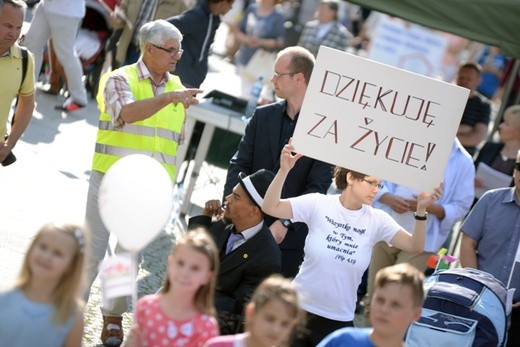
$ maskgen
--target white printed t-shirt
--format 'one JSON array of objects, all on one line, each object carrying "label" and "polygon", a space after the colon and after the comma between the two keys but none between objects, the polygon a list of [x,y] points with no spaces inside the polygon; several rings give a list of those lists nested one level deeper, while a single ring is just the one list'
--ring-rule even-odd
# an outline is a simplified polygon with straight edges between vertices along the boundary
[{"label": "white printed t-shirt", "polygon": [[308,226],[309,231],[304,245],[304,259],[299,272],[293,281],[300,295],[302,308],[309,312],[332,320],[343,321],[353,321],[358,288],[364,271],[368,268],[374,244],[380,241],[389,242],[397,232],[403,228],[384,211],[373,208],[368,205],[362,205],[361,209],[354,211],[346,209],[340,202],[339,195],[326,195],[315,193],[288,199],[292,206],[293,221],[305,222]]}]

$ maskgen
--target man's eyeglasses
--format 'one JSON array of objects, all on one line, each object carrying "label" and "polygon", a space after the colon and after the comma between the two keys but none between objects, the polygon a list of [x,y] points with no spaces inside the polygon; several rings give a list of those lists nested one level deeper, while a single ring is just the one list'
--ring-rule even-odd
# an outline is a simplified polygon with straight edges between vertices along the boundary
[{"label": "man's eyeglasses", "polygon": [[182,55],[184,51],[183,49],[167,48],[162,47],[152,43],[150,44],[156,48],[175,56],[175,55],[182,56]]},{"label": "man's eyeglasses", "polygon": [[519,171],[520,171],[520,162],[516,162],[518,163],[515,163],[514,168],[515,169]]},{"label": "man's eyeglasses", "polygon": [[275,71],[274,70],[273,77],[279,78],[286,75],[290,75],[291,77],[295,75],[296,74],[298,73],[296,72],[279,73]]},{"label": "man's eyeglasses", "polygon": [[380,190],[381,189],[383,188],[383,184],[379,182],[367,180],[368,179],[363,179],[363,181],[369,184],[372,188],[376,188]]}]

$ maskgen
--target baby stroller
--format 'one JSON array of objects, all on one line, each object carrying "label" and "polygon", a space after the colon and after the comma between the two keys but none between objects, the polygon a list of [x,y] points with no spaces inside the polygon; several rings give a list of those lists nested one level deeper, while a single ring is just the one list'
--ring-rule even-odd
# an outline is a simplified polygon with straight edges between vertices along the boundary
[{"label": "baby stroller", "polygon": [[[112,29],[110,23],[110,14],[119,1],[115,0],[85,0],[86,12],[77,36],[74,48],[81,61],[85,78],[86,88],[95,99],[97,92],[100,76],[104,66],[106,49],[105,48],[107,41],[112,33]],[[51,69],[49,78],[50,88],[55,93],[61,89],[61,85],[66,82],[64,71],[53,51],[51,40],[47,56],[44,56],[44,64],[50,60]]]},{"label": "baby stroller", "polygon": [[86,13],[77,37],[75,47],[81,59],[86,80],[86,89],[91,93],[92,97],[96,97],[100,77],[105,60],[106,49],[105,48],[107,41],[112,33],[112,29],[110,23],[110,10],[113,10],[118,2],[114,0],[86,0]]}]

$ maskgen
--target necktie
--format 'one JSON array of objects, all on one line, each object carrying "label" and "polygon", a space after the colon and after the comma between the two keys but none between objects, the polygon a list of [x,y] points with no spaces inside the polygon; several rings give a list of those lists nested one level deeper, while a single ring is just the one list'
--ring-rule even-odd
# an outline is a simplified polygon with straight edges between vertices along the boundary
[{"label": "necktie", "polygon": [[233,249],[234,244],[238,241],[244,239],[244,236],[241,234],[240,233],[236,234],[232,232],[228,240],[226,250],[226,254],[229,254]]}]

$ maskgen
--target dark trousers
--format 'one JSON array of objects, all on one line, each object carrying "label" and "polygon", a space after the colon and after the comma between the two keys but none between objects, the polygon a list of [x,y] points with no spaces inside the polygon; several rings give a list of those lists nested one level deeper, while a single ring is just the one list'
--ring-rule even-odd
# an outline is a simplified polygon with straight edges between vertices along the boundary
[{"label": "dark trousers", "polygon": [[508,330],[508,334],[507,347],[516,347],[520,346],[520,308],[513,308],[511,315],[511,325],[509,329]]},{"label": "dark trousers", "polygon": [[354,327],[353,321],[339,321],[333,320],[307,312],[306,313],[306,322],[304,331],[294,338],[291,347],[314,347],[329,334],[338,329],[346,327]]},{"label": "dark trousers", "polygon": [[302,223],[294,223],[289,229],[283,241],[279,245],[282,255],[281,272],[283,276],[290,278],[294,278],[297,274],[304,257],[304,252],[303,250],[308,232],[308,229],[306,225]]}]

